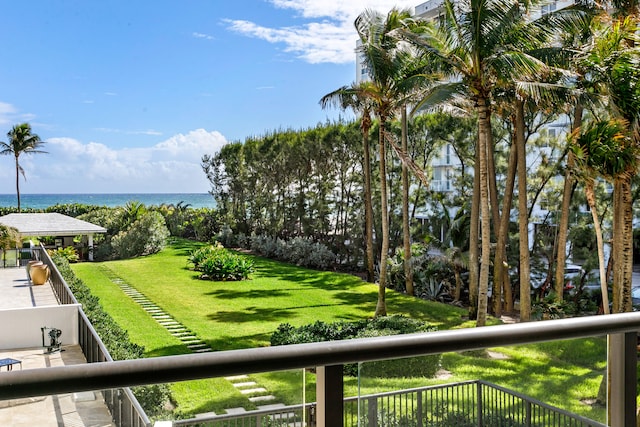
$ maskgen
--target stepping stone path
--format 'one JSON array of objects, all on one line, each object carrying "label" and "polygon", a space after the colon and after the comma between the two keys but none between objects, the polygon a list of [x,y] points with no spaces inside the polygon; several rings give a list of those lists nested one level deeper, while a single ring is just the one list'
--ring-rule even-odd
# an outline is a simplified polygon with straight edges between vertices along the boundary
[{"label": "stepping stone path", "polygon": [[[112,282],[119,286],[125,294],[132,298],[137,303],[161,325],[177,338],[194,353],[205,353],[213,351],[209,346],[183,325],[174,319],[144,295],[128,284],[122,279],[106,268],[102,269]],[[275,396],[269,394],[265,388],[250,380],[248,376],[244,375],[225,377],[241,394],[247,396],[248,400],[254,403],[268,403],[268,405],[257,405],[259,409],[269,409],[286,406],[283,404],[273,402],[276,400]],[[226,409],[226,414],[238,414],[247,412],[243,407]],[[213,411],[205,414],[197,414],[196,417],[200,417],[212,415],[216,415]]]}]

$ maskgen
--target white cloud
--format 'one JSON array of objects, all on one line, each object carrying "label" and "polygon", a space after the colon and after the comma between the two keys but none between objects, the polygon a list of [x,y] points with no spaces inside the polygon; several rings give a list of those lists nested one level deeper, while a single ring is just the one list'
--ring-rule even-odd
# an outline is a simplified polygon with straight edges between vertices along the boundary
[{"label": "white cloud", "polygon": [[354,54],[356,35],[353,23],[356,17],[366,9],[378,10],[385,13],[394,7],[405,8],[413,8],[420,1],[402,0],[354,0],[335,2],[328,2],[324,0],[270,0],[274,7],[293,10],[301,17],[310,22],[295,26],[279,27],[275,28],[261,25],[250,21],[242,20],[225,20],[231,30],[251,37],[262,39],[270,43],[281,43],[285,45],[284,52],[289,52],[310,63],[346,63],[353,62],[355,58]]},{"label": "white cloud", "polygon": [[208,40],[212,40],[216,39],[212,36],[207,34],[197,32],[193,32],[192,35],[193,37]]},{"label": "white cloud", "polygon": [[[84,143],[72,138],[51,138],[46,141],[45,149],[48,154],[21,157],[21,163],[24,168],[27,180],[21,180],[21,191],[27,193],[52,193],[61,192],[84,193],[180,192],[208,192],[210,186],[200,164],[203,154],[214,154],[227,142],[224,136],[217,131],[209,132],[203,129],[197,129],[185,134],[178,134],[151,147],[122,149],[116,150],[97,142]],[[11,179],[4,179],[0,184],[0,193],[10,193],[14,191]],[[0,159],[1,171],[0,176],[12,174],[8,159]]]},{"label": "white cloud", "polygon": [[[18,109],[12,104],[0,101],[0,126],[4,127],[8,126],[10,127],[18,123],[28,122],[34,120],[36,115],[28,113],[20,113]],[[6,131],[10,131],[7,128]]]}]

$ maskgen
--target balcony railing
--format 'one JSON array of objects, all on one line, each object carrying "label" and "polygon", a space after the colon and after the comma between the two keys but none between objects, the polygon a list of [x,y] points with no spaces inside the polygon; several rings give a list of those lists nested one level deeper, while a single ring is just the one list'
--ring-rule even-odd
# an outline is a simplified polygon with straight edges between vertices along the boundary
[{"label": "balcony railing", "polygon": [[[375,427],[404,425],[413,427],[462,426],[513,426],[561,426],[584,427],[606,427],[604,424],[573,414],[518,393],[484,381],[468,381],[460,383],[441,385],[348,398],[344,399],[344,426],[353,427]],[[316,426],[316,403],[308,403],[303,405],[293,405],[275,409],[251,411],[243,414],[200,417],[172,422],[174,427],[237,427],[254,426],[287,427],[295,425]]]},{"label": "balcony railing", "polygon": [[315,423],[321,427],[339,427],[345,425],[344,414],[345,405],[343,391],[343,364],[481,349],[520,344],[596,336],[609,335],[610,416],[609,425],[616,427],[635,425],[636,392],[637,332],[640,327],[640,313],[618,314],[515,324],[415,334],[285,346],[281,346],[108,362],[101,362],[43,369],[6,372],[0,375],[0,399],[7,399],[101,389],[109,389],[148,384],[163,383],[263,372],[268,372],[316,367],[316,398]]},{"label": "balcony railing", "polygon": [[[116,389],[105,389],[102,393],[107,406],[117,427],[146,427],[152,424],[139,403],[129,388],[125,387]],[[80,309],[78,319],[79,343],[87,363],[112,362],[113,360],[91,323],[82,309]],[[60,304],[79,304],[71,290],[44,248],[40,247],[32,249],[35,258],[40,260],[49,266],[51,274],[50,279],[53,288]]]}]

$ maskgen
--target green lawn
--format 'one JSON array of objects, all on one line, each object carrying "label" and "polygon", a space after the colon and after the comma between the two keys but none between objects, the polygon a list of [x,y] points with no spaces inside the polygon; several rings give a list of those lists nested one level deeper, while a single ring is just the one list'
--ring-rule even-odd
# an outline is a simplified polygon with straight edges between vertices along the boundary
[{"label": "green lawn", "polygon": [[[256,271],[247,282],[211,282],[198,280],[196,273],[188,269],[187,256],[197,243],[176,239],[172,245],[159,254],[137,259],[99,263],[73,264],[73,270],[91,289],[114,319],[128,331],[133,342],[144,345],[147,357],[187,353],[188,349],[158,324],[111,281],[109,277],[118,276],[149,298],[216,350],[228,350],[269,345],[269,337],[280,323],[287,322],[297,326],[317,321],[354,320],[371,317],[375,309],[377,287],[350,275],[309,270],[255,256]],[[484,379],[525,393],[541,400],[598,420],[602,419],[603,411],[580,403],[581,399],[595,397],[604,364],[604,341],[600,339],[586,340],[515,347],[497,350],[509,358],[493,359],[473,353],[443,355],[443,367],[452,373],[452,378],[439,380],[421,378],[369,379],[361,382],[362,393],[417,387],[430,384],[470,379]],[[248,409],[254,407],[225,380],[213,379],[173,384],[172,388],[181,412],[192,413],[219,411],[227,407],[242,406]],[[472,326],[465,318],[466,311],[452,306],[419,300],[389,291],[387,301],[389,314],[403,314],[426,321],[440,329],[447,329]],[[281,401],[293,404],[302,401],[302,372],[253,374],[258,383],[265,387]],[[315,401],[314,376],[306,374],[306,401]],[[357,394],[356,379],[346,379],[345,388],[348,395]]]}]

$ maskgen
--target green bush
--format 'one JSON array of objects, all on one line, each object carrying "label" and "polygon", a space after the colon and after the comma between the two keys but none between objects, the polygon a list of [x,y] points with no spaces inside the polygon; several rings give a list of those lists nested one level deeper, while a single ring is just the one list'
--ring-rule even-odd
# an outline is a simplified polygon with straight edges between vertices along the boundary
[{"label": "green bush", "polygon": [[[398,315],[390,316],[352,322],[341,322],[327,323],[319,321],[296,328],[286,323],[280,325],[272,335],[270,341],[272,346],[281,345],[342,340],[346,339],[384,336],[432,331],[436,329],[424,322]],[[361,375],[373,377],[386,377],[419,376],[432,377],[439,368],[441,359],[441,355],[432,355],[419,357],[369,362],[362,364],[360,371]],[[345,375],[358,376],[358,367],[354,364],[347,364],[344,369]]]},{"label": "green bush", "polygon": [[68,262],[73,263],[78,262],[79,258],[77,251],[72,247],[70,246],[62,248],[58,248],[54,250],[48,250],[48,251],[50,255],[55,255],[53,254],[59,255],[67,259]]},{"label": "green bush", "polygon": [[230,252],[220,245],[201,248],[195,251],[190,255],[189,260],[194,266],[194,270],[201,272],[200,278],[203,279],[219,281],[228,280],[246,280],[253,271],[254,262],[243,256]]},{"label": "green bush", "polygon": [[114,236],[111,242],[114,252],[118,258],[128,258],[153,254],[158,252],[165,247],[169,234],[164,219],[160,213],[156,212],[147,212],[141,216],[139,220],[135,220],[127,230],[121,232]]}]

